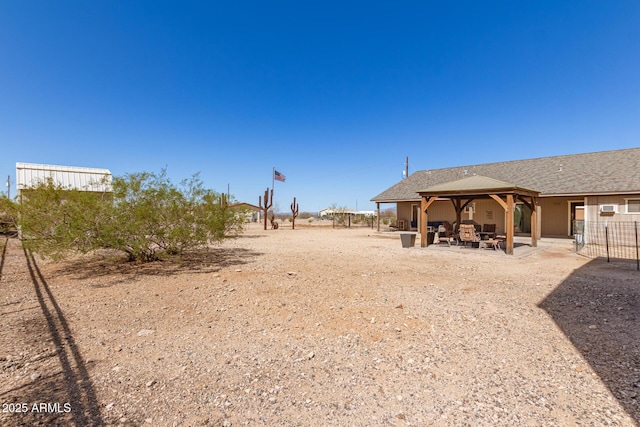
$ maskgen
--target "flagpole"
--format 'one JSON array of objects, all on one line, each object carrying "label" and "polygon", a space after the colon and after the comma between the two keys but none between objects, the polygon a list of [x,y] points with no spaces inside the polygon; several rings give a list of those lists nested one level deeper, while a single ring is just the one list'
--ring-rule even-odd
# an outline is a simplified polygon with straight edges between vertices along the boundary
[{"label": "flagpole", "polygon": [[274,189],[275,172],[275,167],[273,167],[272,174],[272,193]]}]

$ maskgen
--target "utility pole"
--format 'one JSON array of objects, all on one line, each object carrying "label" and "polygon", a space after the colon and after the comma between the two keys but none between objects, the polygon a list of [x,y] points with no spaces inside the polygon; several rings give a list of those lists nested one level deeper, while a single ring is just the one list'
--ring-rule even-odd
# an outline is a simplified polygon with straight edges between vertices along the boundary
[{"label": "utility pole", "polygon": [[11,183],[10,178],[11,178],[9,174],[7,181],[7,197],[9,200],[11,199],[10,196]]},{"label": "utility pole", "polygon": [[408,177],[409,173],[409,170],[408,155],[405,160],[405,168],[402,172],[402,179],[406,179]]}]

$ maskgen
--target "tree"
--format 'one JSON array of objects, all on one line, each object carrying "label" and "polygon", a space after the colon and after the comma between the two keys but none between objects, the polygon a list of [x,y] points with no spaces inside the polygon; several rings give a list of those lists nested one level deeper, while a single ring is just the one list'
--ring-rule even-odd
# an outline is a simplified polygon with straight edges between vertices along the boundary
[{"label": "tree", "polygon": [[204,188],[197,174],[177,186],[166,177],[166,171],[162,170],[159,174],[146,172],[129,174],[113,178],[113,193],[108,195],[63,188],[50,180],[35,187],[20,205],[20,224],[26,245],[35,252],[59,259],[71,251],[85,252],[100,248],[110,248],[122,251],[127,254],[129,260],[152,261],[158,259],[160,253],[178,254],[218,241],[241,230],[243,218],[230,209],[226,196]]}]

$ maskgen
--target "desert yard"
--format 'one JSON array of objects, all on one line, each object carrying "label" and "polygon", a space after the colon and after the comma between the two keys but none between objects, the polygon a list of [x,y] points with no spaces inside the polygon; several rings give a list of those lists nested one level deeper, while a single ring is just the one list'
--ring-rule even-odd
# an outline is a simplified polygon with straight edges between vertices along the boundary
[{"label": "desert yard", "polygon": [[316,227],[264,231],[253,225],[240,237],[202,253],[145,265],[126,263],[114,253],[98,253],[55,264],[27,254],[16,239],[0,237],[0,386],[0,425],[145,426],[307,426],[312,425],[347,426],[479,426],[636,425],[640,419],[640,321],[640,275],[634,265],[585,259],[573,253],[570,242],[540,242],[539,248],[511,256],[492,250],[444,247],[402,248],[397,234],[372,230]]}]

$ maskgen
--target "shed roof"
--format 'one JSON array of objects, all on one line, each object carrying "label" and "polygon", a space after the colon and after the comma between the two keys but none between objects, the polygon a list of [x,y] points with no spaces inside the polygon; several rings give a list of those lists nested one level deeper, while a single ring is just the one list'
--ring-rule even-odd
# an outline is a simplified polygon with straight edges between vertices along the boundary
[{"label": "shed roof", "polygon": [[607,194],[629,194],[640,193],[640,148],[627,149],[529,159],[417,171],[371,199],[375,202],[420,201],[417,191],[441,184],[476,175],[480,175],[513,184],[523,188],[534,189],[540,192],[540,196]]},{"label": "shed roof", "polygon": [[111,172],[107,169],[51,165],[42,164],[24,163],[18,162],[16,165],[16,182],[17,190],[19,191],[31,188],[51,178],[56,185],[59,185],[66,189],[74,189],[83,191],[106,192],[112,191],[111,182]]}]

